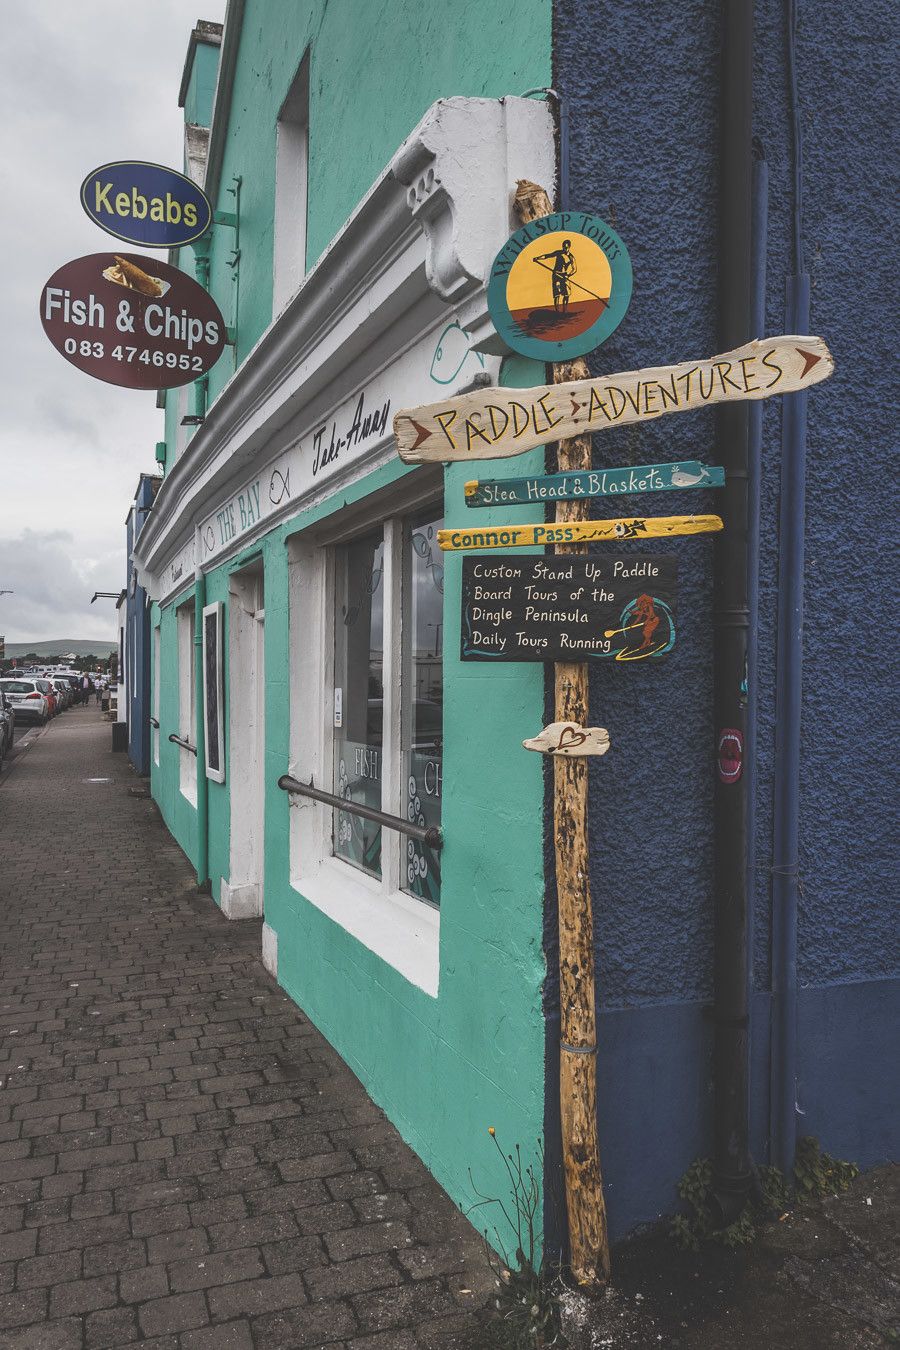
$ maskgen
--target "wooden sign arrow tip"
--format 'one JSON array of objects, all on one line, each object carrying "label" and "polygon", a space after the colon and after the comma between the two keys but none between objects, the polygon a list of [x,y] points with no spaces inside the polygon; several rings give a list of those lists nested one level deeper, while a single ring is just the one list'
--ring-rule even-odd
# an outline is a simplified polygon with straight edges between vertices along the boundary
[{"label": "wooden sign arrow tip", "polygon": [[405,413],[399,413],[394,416],[393,425],[395,439],[400,443],[405,437],[399,426],[401,422],[410,422],[416,433],[416,439],[411,445],[400,448],[399,452],[402,458],[412,455],[423,442],[431,436],[431,430],[424,426],[413,417]]},{"label": "wooden sign arrow tip", "polygon": [[803,358],[805,362],[802,377],[805,377],[813,366],[823,359],[823,353],[816,353],[797,347],[796,350]]}]

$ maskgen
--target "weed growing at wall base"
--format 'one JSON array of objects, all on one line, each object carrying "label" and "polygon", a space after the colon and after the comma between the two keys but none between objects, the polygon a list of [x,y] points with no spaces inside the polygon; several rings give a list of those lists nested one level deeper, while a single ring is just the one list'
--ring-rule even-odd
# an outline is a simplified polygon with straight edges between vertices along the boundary
[{"label": "weed growing at wall base", "polygon": [[[492,1344],[500,1350],[547,1350],[551,1347],[563,1348],[566,1344],[559,1328],[558,1307],[555,1289],[558,1274],[537,1251],[537,1234],[540,1230],[541,1192],[540,1182],[531,1164],[523,1164],[520,1145],[516,1144],[512,1152],[505,1153],[492,1126],[488,1133],[501,1158],[509,1180],[511,1196],[508,1200],[483,1195],[475,1185],[470,1172],[469,1177],[473,1191],[481,1198],[465,1212],[468,1218],[474,1210],[496,1205],[516,1237],[516,1247],[512,1260],[506,1251],[497,1226],[493,1224],[483,1232],[490,1246],[500,1253],[502,1259],[491,1263],[497,1290],[495,1303],[499,1319],[492,1325]],[[538,1140],[539,1166],[543,1171],[543,1143]]]},{"label": "weed growing at wall base", "polygon": [[[669,1231],[677,1244],[685,1250],[700,1251],[703,1244],[713,1243],[730,1248],[749,1245],[757,1238],[760,1226],[776,1214],[782,1215],[791,1208],[794,1198],[789,1184],[777,1168],[761,1165],[757,1170],[758,1187],[737,1219],[726,1227],[718,1227],[711,1201],[713,1178],[711,1161],[699,1158],[688,1169],[677,1185],[679,1196],[688,1206],[691,1213],[675,1215]],[[854,1164],[836,1160],[821,1151],[818,1140],[813,1137],[805,1137],[798,1142],[794,1171],[796,1203],[820,1199],[827,1195],[846,1190],[860,1169]]]}]

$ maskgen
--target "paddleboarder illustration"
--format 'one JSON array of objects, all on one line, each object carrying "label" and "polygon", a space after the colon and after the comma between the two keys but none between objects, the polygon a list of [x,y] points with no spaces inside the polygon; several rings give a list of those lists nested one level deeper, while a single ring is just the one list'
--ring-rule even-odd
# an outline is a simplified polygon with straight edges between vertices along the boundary
[{"label": "paddleboarder illustration", "polygon": [[577,265],[572,251],[570,239],[564,239],[560,249],[537,256],[532,260],[537,264],[544,264],[548,259],[552,261],[552,292],[554,309],[558,311],[568,309],[570,297],[569,279],[577,272]]},{"label": "paddleboarder illustration", "polygon": [[510,268],[505,285],[510,323],[520,332],[543,341],[560,343],[596,324],[607,307],[611,293],[612,277],[609,261],[596,242],[572,230],[552,232],[530,242],[518,255]]},{"label": "paddleboarder illustration", "polygon": [[609,654],[617,661],[638,660],[664,654],[675,645],[675,627],[673,615],[668,605],[657,596],[642,593],[628,603],[622,611],[619,628],[605,630],[604,637],[610,638],[620,635],[627,635],[624,645]]}]

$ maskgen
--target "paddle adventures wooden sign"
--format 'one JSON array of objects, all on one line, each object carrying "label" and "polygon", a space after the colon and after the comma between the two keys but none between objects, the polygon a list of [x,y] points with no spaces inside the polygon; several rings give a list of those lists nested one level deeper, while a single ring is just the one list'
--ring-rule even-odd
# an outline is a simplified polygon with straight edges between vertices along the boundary
[{"label": "paddle adventures wooden sign", "polygon": [[474,549],[553,545],[603,541],[611,542],[652,538],[661,538],[718,532],[723,529],[723,520],[717,515],[624,518],[589,521],[505,526],[466,530],[458,529],[441,529],[437,536],[440,548],[445,551],[462,551]]},{"label": "paddle adventures wooden sign", "polygon": [[598,659],[620,662],[659,659],[672,650],[675,642],[675,602],[677,559],[667,555],[583,557],[569,554],[549,557],[467,557],[463,559],[461,657],[465,661],[550,661],[579,662]]},{"label": "paddle adventures wooden sign", "polygon": [[397,412],[392,422],[400,458],[409,463],[475,460],[513,456],[552,441],[725,402],[762,399],[807,388],[831,376],[834,363],[826,343],[819,337],[786,336],[756,341],[714,358],[526,389],[486,388],[414,409]]},{"label": "paddle adventures wooden sign", "polygon": [[485,507],[497,505],[518,505],[597,498],[616,495],[631,495],[664,490],[682,490],[705,487],[717,488],[725,485],[725,472],[723,468],[694,461],[682,461],[676,463],[615,468],[586,472],[572,472],[534,477],[470,481],[465,484],[465,504],[469,507]]}]

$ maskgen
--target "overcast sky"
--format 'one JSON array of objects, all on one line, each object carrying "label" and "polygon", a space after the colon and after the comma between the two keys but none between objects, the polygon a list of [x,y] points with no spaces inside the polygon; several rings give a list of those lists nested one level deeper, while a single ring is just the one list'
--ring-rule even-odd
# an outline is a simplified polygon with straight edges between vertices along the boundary
[{"label": "overcast sky", "polygon": [[0,425],[0,588],[12,588],[16,594],[0,596],[0,632],[9,641],[116,638],[113,601],[88,602],[94,590],[117,590],[125,584],[125,518],[141,471],[154,472],[154,446],[164,433],[154,394],[101,383],[71,366],[46,340],[39,319],[39,298],[44,283],[65,261],[112,246],[112,240],[86,217],[79,202],[79,185],[90,169],[117,159],[143,159],[182,168],[183,121],[177,98],[190,31],[198,18],[222,21],[226,0],[16,0],[3,6],[3,41],[0,59],[0,189],[5,207],[0,215],[0,363],[4,412]]}]

